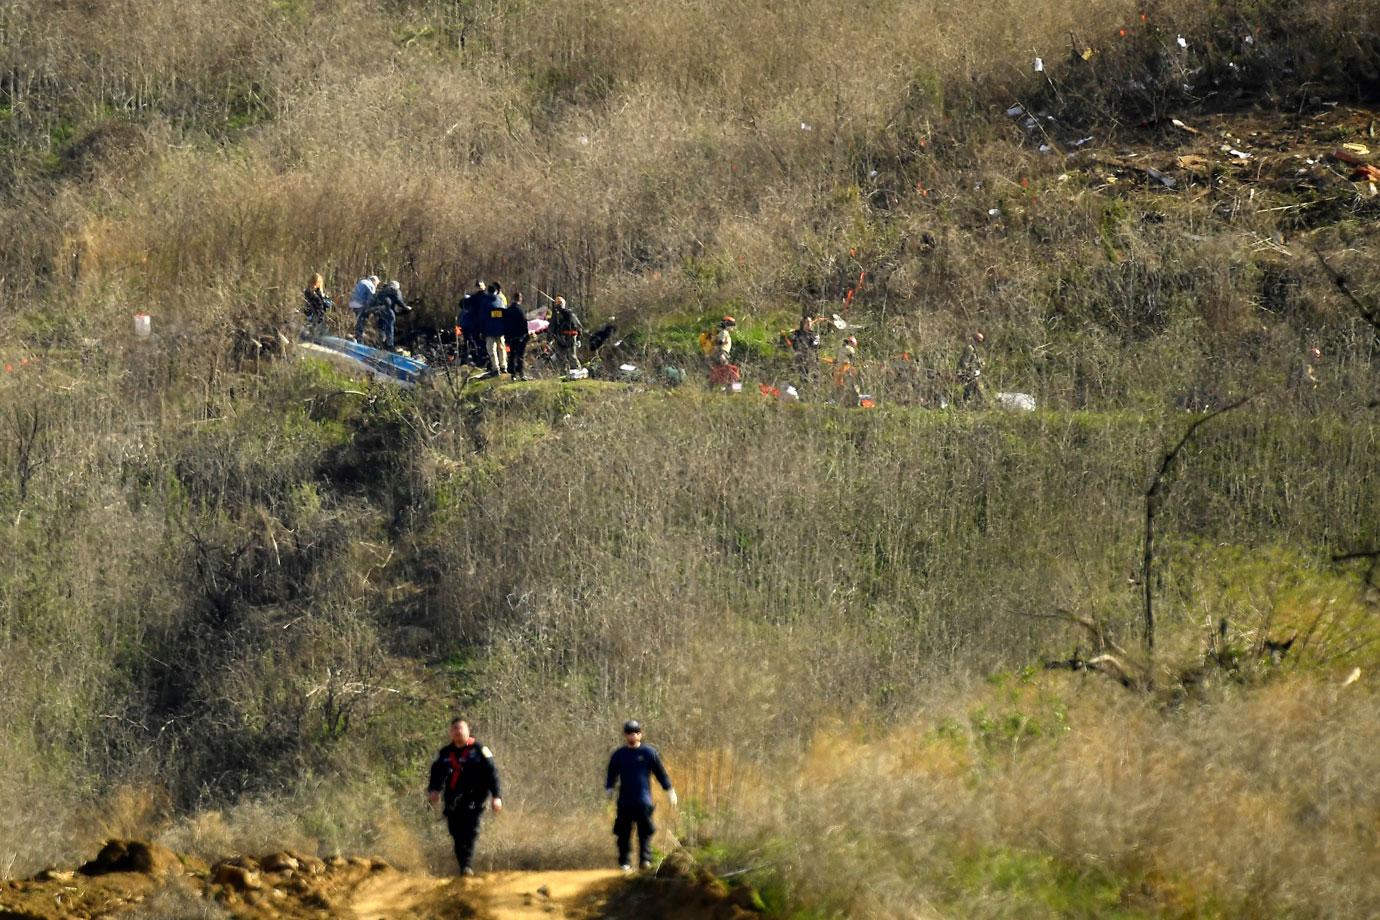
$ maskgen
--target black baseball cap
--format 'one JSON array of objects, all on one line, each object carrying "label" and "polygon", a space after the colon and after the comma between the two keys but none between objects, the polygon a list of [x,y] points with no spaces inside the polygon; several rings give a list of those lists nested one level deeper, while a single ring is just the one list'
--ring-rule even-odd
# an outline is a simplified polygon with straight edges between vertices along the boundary
[{"label": "black baseball cap", "polygon": [[639,732],[643,731],[640,724],[637,720],[629,720],[624,723],[623,730],[625,734]]}]

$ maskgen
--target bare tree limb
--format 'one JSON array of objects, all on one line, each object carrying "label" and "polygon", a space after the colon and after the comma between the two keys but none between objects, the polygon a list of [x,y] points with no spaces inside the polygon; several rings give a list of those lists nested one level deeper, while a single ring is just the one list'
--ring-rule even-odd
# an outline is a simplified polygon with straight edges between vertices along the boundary
[{"label": "bare tree limb", "polygon": [[1128,657],[1124,649],[1107,635],[1104,625],[1090,617],[1084,616],[1065,609],[1061,608],[1052,613],[1027,613],[1026,616],[1035,619],[1046,619],[1066,622],[1080,627],[1089,633],[1100,649],[1106,649],[1123,658]]},{"label": "bare tree limb", "polygon": [[1122,663],[1116,658],[1110,655],[1101,655],[1085,660],[1076,651],[1069,659],[1062,661],[1047,661],[1044,666],[1046,670],[1092,671],[1104,674],[1128,689],[1141,689],[1141,683],[1132,677]]},{"label": "bare tree limb", "polygon": [[1352,304],[1363,318],[1380,332],[1380,309],[1365,303],[1360,298],[1351,288],[1347,278],[1329,264],[1319,248],[1315,246],[1313,250],[1315,256],[1332,280],[1335,286]]},{"label": "bare tree limb", "polygon": [[1155,519],[1157,504],[1176,459],[1201,427],[1221,415],[1241,407],[1253,397],[1247,395],[1196,419],[1189,425],[1180,439],[1164,456],[1158,469],[1145,493],[1145,525],[1142,568],[1144,643],[1147,654],[1153,654],[1155,635],[1155,624],[1153,602],[1153,579]]}]

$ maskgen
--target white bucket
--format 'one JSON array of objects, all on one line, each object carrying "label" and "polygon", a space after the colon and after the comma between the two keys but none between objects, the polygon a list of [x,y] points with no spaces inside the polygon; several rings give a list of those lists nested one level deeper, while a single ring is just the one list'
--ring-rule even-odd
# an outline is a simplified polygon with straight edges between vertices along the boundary
[{"label": "white bucket", "polygon": [[137,313],[133,315],[134,325],[134,333],[137,337],[144,338],[151,336],[151,316],[146,313]]}]

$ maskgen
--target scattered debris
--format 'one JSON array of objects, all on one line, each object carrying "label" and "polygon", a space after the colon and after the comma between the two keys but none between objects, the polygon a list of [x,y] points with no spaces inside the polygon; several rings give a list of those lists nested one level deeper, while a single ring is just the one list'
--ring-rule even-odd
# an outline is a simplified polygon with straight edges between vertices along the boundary
[{"label": "scattered debris", "polygon": [[1152,167],[1146,167],[1145,172],[1151,179],[1157,181],[1166,187],[1172,189],[1177,186],[1176,180],[1169,176]]},{"label": "scattered debris", "polygon": [[1004,409],[1015,411],[1032,412],[1036,410],[1037,406],[1035,397],[1030,394],[1018,392],[997,392],[994,398],[995,404]]},{"label": "scattered debris", "polygon": [[1172,118],[1171,123],[1174,127],[1178,128],[1188,133],[1195,134],[1199,134],[1198,130],[1188,125],[1179,119],[1177,118]]},{"label": "scattered debris", "polygon": [[1044,63],[1041,57],[1035,57],[1033,64],[1034,72],[1044,72]]}]

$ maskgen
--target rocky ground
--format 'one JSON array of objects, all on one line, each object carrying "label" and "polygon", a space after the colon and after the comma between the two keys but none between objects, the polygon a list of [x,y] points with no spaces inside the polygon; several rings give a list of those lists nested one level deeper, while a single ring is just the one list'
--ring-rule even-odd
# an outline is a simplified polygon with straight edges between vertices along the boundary
[{"label": "rocky ground", "polygon": [[671,917],[689,920],[731,920],[751,916],[743,888],[733,896],[720,884],[694,874],[685,861],[668,860],[656,876],[627,877],[615,870],[577,870],[542,872],[499,872],[466,879],[450,879],[409,872],[363,857],[320,859],[306,854],[279,852],[258,857],[236,856],[209,864],[142,841],[109,841],[94,859],[73,870],[48,869],[27,880],[0,882],[0,920],[55,920],[59,918],[244,918],[248,920],[292,920],[312,918],[356,918],[360,920],[413,920],[563,918],[574,920]]}]

